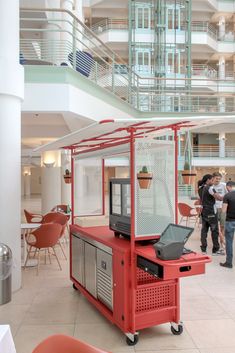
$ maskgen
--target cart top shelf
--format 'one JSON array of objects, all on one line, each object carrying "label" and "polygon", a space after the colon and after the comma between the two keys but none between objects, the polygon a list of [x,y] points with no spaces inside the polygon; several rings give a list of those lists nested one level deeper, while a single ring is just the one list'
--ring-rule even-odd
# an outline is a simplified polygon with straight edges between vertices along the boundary
[{"label": "cart top shelf", "polygon": [[70,149],[78,153],[94,151],[94,148],[104,149],[112,147],[117,141],[121,143],[129,143],[130,129],[135,129],[135,137],[147,136],[152,135],[164,130],[165,131],[173,128],[184,129],[188,130],[189,129],[217,124],[223,121],[220,116],[213,116],[206,119],[202,116],[197,116],[185,117],[185,119],[176,116],[175,118],[152,118],[148,120],[135,119],[123,120],[103,120],[91,124],[81,129],[62,137],[54,141],[39,147],[34,150],[36,152],[41,152],[60,149],[62,148],[66,149]]}]

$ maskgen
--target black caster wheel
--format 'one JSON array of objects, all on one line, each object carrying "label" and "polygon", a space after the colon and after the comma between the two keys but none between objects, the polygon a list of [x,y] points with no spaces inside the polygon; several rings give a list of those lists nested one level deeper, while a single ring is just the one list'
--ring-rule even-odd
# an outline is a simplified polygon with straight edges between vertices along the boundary
[{"label": "black caster wheel", "polygon": [[73,287],[75,290],[79,290],[78,289],[73,282]]},{"label": "black caster wheel", "polygon": [[182,325],[178,325],[178,330],[176,330],[172,325],[171,328],[171,332],[175,335],[181,335],[183,332],[183,326]]},{"label": "black caster wheel", "polygon": [[137,344],[139,339],[139,335],[137,334],[135,334],[134,337],[134,341],[133,341],[128,337],[126,337],[126,341],[127,345],[132,346],[136,345]]}]

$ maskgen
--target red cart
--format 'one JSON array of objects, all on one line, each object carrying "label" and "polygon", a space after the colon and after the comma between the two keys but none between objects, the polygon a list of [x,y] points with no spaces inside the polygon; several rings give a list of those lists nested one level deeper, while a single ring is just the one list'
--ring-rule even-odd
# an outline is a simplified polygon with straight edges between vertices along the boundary
[{"label": "red cart", "polygon": [[[168,224],[178,222],[177,211],[178,199],[177,195],[178,185],[177,161],[178,157],[177,147],[179,130],[190,126],[189,122],[174,122],[168,125],[161,125],[158,118],[150,121],[102,121],[61,139],[59,145],[71,149],[72,163],[72,223],[70,231],[70,275],[74,288],[78,289],[105,317],[120,328],[126,334],[127,345],[135,345],[138,340],[138,333],[141,329],[170,322],[172,334],[179,335],[184,331],[180,318],[180,293],[179,282],[180,278],[204,273],[206,263],[210,262],[210,257],[195,253],[187,254],[176,260],[164,261],[157,258],[153,246],[148,242],[159,237],[161,233]],[[117,157],[124,156],[129,159],[130,180],[129,201],[126,212],[130,217],[130,238],[116,237],[108,225],[82,227],[76,224],[77,216],[95,214],[99,217],[104,217],[105,211],[104,178],[104,167],[107,156]],[[139,173],[143,168],[151,172],[151,185],[146,188],[140,188],[138,177]],[[139,261],[146,263],[146,267],[139,266]]]}]

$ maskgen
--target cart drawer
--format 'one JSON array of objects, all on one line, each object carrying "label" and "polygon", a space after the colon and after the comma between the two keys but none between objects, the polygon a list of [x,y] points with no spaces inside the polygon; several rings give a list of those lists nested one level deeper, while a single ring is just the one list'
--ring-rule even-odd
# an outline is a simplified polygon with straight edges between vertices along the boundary
[{"label": "cart drawer", "polygon": [[97,249],[97,268],[104,272],[105,273],[109,276],[112,276],[112,256],[104,251]]},{"label": "cart drawer", "polygon": [[97,249],[97,296],[101,302],[102,302],[108,307],[112,310],[113,308],[113,286],[112,265],[112,255],[109,254],[99,249]]}]

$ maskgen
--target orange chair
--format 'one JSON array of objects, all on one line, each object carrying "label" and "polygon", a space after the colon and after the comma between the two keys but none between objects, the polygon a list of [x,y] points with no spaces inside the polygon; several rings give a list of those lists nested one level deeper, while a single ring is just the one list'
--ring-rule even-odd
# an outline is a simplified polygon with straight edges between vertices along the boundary
[{"label": "orange chair", "polygon": [[181,218],[179,224],[183,221],[185,220],[186,221],[186,225],[187,227],[188,223],[191,219],[195,221],[195,225],[197,220],[198,214],[196,212],[195,208],[193,208],[187,204],[185,203],[178,203],[178,207]]},{"label": "orange chair", "polygon": [[201,216],[202,210],[201,200],[196,200],[194,203],[195,209],[197,213],[197,218],[195,224],[196,226],[196,223],[199,227],[199,221]]},{"label": "orange chair", "polygon": [[72,337],[70,337],[65,335],[57,334],[59,335],[55,335],[51,336],[44,340],[34,349],[32,353],[108,353],[108,352],[97,348]]},{"label": "orange chair", "polygon": [[40,214],[35,214],[31,213],[24,209],[24,212],[27,223],[41,223],[43,216]]},{"label": "orange chair", "polygon": [[67,216],[62,213],[58,212],[51,212],[43,216],[42,223],[42,224],[47,223],[57,223],[61,225],[62,227],[60,238],[59,237],[58,243],[65,258],[67,261],[67,258],[61,243],[61,238],[64,236],[65,230],[68,220]]},{"label": "orange chair", "polygon": [[[71,220],[70,219],[70,215],[68,214],[67,213],[67,205],[63,204],[61,205],[57,205],[51,209],[51,212],[56,212],[65,213],[67,217],[67,221]],[[67,222],[66,228],[67,226],[68,234],[69,232],[69,226]]]},{"label": "orange chair", "polygon": [[41,226],[31,233],[34,237],[33,241],[30,239],[26,239],[27,242],[29,246],[29,250],[26,259],[24,266],[24,268],[26,267],[32,247],[36,248],[36,251],[38,251],[38,257],[37,274],[39,273],[40,257],[40,250],[43,249],[47,250],[48,252],[50,262],[51,264],[51,259],[50,255],[49,248],[52,248],[54,254],[60,269],[61,271],[62,269],[60,263],[55,250],[55,246],[58,242],[59,239],[61,235],[62,227],[60,224],[52,223],[46,223],[41,225]]}]

